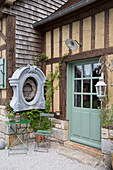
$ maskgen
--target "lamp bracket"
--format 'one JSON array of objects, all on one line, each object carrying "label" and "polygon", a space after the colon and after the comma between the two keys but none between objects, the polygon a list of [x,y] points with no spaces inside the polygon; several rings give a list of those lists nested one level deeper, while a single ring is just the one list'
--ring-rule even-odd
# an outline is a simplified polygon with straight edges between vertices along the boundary
[{"label": "lamp bracket", "polygon": [[77,40],[73,40],[81,47],[84,45],[82,43],[78,43],[78,41]]}]

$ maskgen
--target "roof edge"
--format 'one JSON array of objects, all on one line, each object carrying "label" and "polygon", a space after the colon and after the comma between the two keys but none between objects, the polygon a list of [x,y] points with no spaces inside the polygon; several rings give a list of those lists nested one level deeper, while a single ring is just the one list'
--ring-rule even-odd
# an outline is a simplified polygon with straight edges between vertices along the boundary
[{"label": "roof edge", "polygon": [[86,6],[87,5],[92,3],[98,0],[83,0],[79,2],[74,5],[71,6],[58,12],[53,14],[50,16],[45,18],[40,21],[35,22],[33,25],[34,29],[35,28],[42,25],[54,20],[55,19],[56,19],[70,13],[71,12],[72,12]]}]

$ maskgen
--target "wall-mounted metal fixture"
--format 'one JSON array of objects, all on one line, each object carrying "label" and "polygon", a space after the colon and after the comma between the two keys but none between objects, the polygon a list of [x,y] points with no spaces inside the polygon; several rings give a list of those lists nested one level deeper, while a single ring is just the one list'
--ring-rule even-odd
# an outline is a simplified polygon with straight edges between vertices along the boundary
[{"label": "wall-mounted metal fixture", "polygon": [[95,84],[97,96],[101,102],[102,102],[102,101],[104,98],[106,94],[106,86],[107,86],[104,81],[104,73],[101,73],[101,78],[100,76],[99,80],[96,85]]},{"label": "wall-mounted metal fixture", "polygon": [[102,69],[105,67],[103,66],[107,67],[108,70],[109,68],[110,72],[113,72],[113,60],[109,61],[112,63],[108,63],[107,56],[106,54],[105,56],[101,56],[98,62],[98,64],[99,66],[101,62],[101,70],[100,71],[102,71]]},{"label": "wall-mounted metal fixture", "polygon": [[[82,43],[78,43],[78,41],[77,40],[72,40],[72,39],[66,39],[65,43],[66,43],[66,45],[68,48],[72,50],[76,50],[78,48],[78,45],[81,47],[82,47]],[[77,45],[77,44],[79,44]]]},{"label": "wall-mounted metal fixture", "polygon": [[[102,73],[104,68],[106,68],[111,72],[113,72],[113,58],[111,61],[110,60],[108,64],[108,58],[106,54],[105,56],[101,56],[98,62],[96,73],[99,74],[101,74]],[[113,85],[111,84],[110,84],[111,88]]]}]

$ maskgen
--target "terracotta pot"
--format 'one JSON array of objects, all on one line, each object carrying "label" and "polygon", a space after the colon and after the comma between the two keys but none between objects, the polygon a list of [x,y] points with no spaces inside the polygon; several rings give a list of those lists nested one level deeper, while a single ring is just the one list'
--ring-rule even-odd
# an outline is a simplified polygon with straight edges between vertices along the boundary
[{"label": "terracotta pot", "polygon": [[36,140],[39,144],[44,138],[44,136],[42,136],[36,135]]}]

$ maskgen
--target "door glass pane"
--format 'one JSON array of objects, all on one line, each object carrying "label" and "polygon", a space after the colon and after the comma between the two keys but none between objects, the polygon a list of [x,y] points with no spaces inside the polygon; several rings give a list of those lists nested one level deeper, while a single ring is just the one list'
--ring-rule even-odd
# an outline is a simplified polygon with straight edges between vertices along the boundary
[{"label": "door glass pane", "polygon": [[96,87],[95,86],[99,80],[100,79],[93,79],[92,83],[93,81],[93,84],[92,89],[93,87],[92,92],[95,93],[96,93]]},{"label": "door glass pane", "polygon": [[74,107],[81,107],[81,95],[74,95]]},{"label": "door glass pane", "polygon": [[91,64],[86,64],[88,65],[84,65],[83,74],[84,77],[90,77],[91,75]]},{"label": "door glass pane", "polygon": [[100,107],[100,101],[96,95],[95,95],[93,96],[92,97],[92,108],[98,109],[96,108]]},{"label": "door glass pane", "polygon": [[83,107],[86,108],[90,108],[90,95],[83,95]]},{"label": "door glass pane", "polygon": [[74,83],[74,92],[81,92],[81,80],[75,80]]},{"label": "door glass pane", "polygon": [[83,80],[83,92],[88,93],[90,92],[90,80],[86,79],[87,80]]},{"label": "door glass pane", "polygon": [[80,64],[79,66],[75,66],[75,78],[81,78],[82,72],[82,66]]},{"label": "door glass pane", "polygon": [[94,63],[93,66],[93,75],[92,73],[93,77],[96,77],[101,76],[100,71],[101,67],[101,63]]}]

